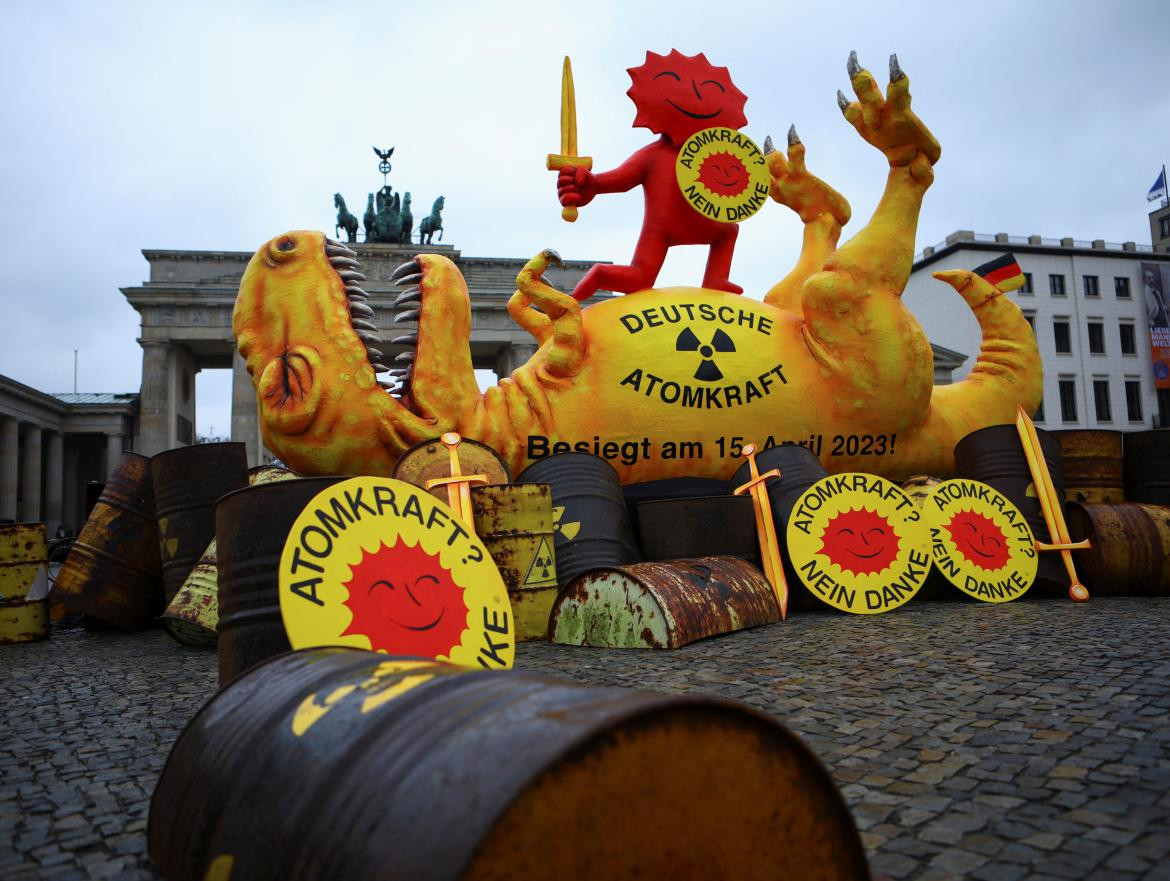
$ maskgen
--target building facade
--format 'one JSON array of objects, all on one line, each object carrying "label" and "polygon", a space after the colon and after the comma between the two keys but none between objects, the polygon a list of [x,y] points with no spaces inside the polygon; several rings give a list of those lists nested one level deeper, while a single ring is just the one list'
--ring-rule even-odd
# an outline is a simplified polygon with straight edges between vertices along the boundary
[{"label": "building facade", "polygon": [[1153,250],[1157,253],[1170,254],[1170,200],[1161,200],[1160,207],[1151,212],[1149,216],[1151,231],[1151,240],[1153,244]]},{"label": "building facade", "polygon": [[[1027,280],[1025,287],[1007,295],[1020,306],[1035,332],[1044,367],[1044,400],[1034,419],[1041,427],[1137,430],[1170,426],[1170,390],[1156,389],[1150,339],[1151,313],[1144,290],[1142,264],[1170,264],[1170,249],[1161,253],[1146,245],[1016,236],[959,231],[917,255],[903,299],[934,343],[972,353],[979,352],[981,332],[967,304],[948,286],[931,277],[933,272],[948,269],[972,269],[1007,251],[1014,252]],[[974,364],[974,358],[954,378],[961,379]]]}]

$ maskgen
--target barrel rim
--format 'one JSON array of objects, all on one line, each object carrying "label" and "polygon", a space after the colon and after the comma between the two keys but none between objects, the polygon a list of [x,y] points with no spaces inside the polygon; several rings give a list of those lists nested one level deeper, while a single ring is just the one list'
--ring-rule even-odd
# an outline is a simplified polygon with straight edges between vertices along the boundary
[{"label": "barrel rim", "polygon": [[336,484],[351,477],[344,475],[318,475],[309,477],[303,477],[294,481],[288,480],[252,485],[245,485],[222,495],[215,501],[214,505],[217,512],[220,505],[227,500],[246,492],[257,491],[265,491],[272,487],[281,487],[281,492],[290,492],[292,486],[299,486],[311,485],[317,482],[328,481],[321,486]]}]

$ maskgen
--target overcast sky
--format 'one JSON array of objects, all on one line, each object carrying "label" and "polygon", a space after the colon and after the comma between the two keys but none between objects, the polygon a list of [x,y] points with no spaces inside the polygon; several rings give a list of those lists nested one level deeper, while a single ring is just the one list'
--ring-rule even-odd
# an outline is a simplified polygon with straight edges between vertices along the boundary
[{"label": "overcast sky", "polygon": [[[553,174],[544,169],[544,156],[557,150],[561,58],[571,54],[576,81],[580,148],[604,171],[654,137],[633,127],[626,68],[643,62],[646,50],[704,52],[747,94],[748,135],[778,140],[794,122],[807,146],[809,166],[851,200],[854,218],[844,235],[864,225],[885,183],[885,159],[856,135],[837,110],[834,92],[849,89],[844,61],[852,48],[884,84],[889,52],[896,52],[910,79],[915,109],[944,147],[918,228],[918,250],[957,229],[1150,243],[1145,194],[1170,154],[1170,92],[1165,79],[1170,3],[1069,0],[1047,3],[772,3],[477,2],[81,3],[4,1],[0,48],[3,135],[0,139],[0,298],[0,372],[47,392],[72,390],[74,349],[80,350],[80,391],[138,391],[141,366],[137,315],[118,290],[146,280],[143,248],[251,250],[287,228],[333,229],[332,193],[341,192],[359,217],[367,194],[382,184],[370,146],[395,146],[391,185],[413,193],[416,223],[439,193],[447,197],[444,240],[470,256],[526,257],[550,245],[568,258],[628,261],[641,223],[641,193],[599,197],[573,226],[560,221]],[[732,277],[757,297],[787,272],[799,249],[800,223],[772,202],[741,228]],[[228,433],[229,372],[204,371],[198,382],[198,431]],[[706,254],[688,249],[670,256],[659,283],[698,284]]]}]

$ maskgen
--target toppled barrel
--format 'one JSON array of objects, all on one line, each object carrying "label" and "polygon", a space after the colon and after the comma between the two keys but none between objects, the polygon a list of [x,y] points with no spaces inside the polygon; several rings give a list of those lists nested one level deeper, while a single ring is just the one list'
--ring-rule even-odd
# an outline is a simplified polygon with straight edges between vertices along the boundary
[{"label": "toppled barrel", "polygon": [[551,639],[556,643],[623,648],[677,648],[699,639],[780,621],[780,614],[774,592],[762,573],[750,564],[732,557],[708,557],[697,559],[607,567],[581,575],[564,588],[554,604],[549,626]]},{"label": "toppled barrel", "polygon": [[188,725],[171,752],[152,799],[148,830],[149,856],[168,881],[201,881],[212,866],[236,879],[343,879],[347,881],[432,881],[551,877],[564,881],[647,879],[869,879],[859,835],[832,780],[807,747],[777,721],[744,705],[700,696],[671,696],[614,688],[583,687],[523,672],[471,671],[432,661],[395,658],[359,650],[330,647],[285,654],[248,673],[212,699]]},{"label": "toppled barrel", "polygon": [[1073,552],[1076,565],[1093,596],[1170,596],[1170,507],[1133,503],[1111,504],[1091,504],[1069,503],[1066,515],[1072,541],[1090,540],[1091,548]]},{"label": "toppled barrel", "polygon": [[54,583],[51,598],[98,620],[128,630],[147,627],[163,607],[162,571],[154,499],[151,459],[126,451],[102,489]]}]

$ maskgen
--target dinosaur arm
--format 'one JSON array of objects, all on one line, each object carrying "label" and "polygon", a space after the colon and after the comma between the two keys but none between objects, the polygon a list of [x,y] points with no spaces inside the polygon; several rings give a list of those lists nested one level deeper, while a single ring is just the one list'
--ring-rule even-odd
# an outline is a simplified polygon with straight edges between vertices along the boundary
[{"label": "dinosaur arm", "polygon": [[797,313],[801,312],[801,289],[807,279],[823,268],[827,259],[834,252],[843,226],[832,215],[827,213],[816,216],[804,225],[802,250],[795,265],[788,275],[770,289],[763,300],[767,303],[786,311]]},{"label": "dinosaur arm", "polygon": [[317,349],[307,346],[290,346],[284,353],[271,359],[263,368],[257,383],[257,391],[261,417],[269,431],[285,435],[298,435],[307,430],[316,417],[324,389],[321,372],[322,359]]}]

